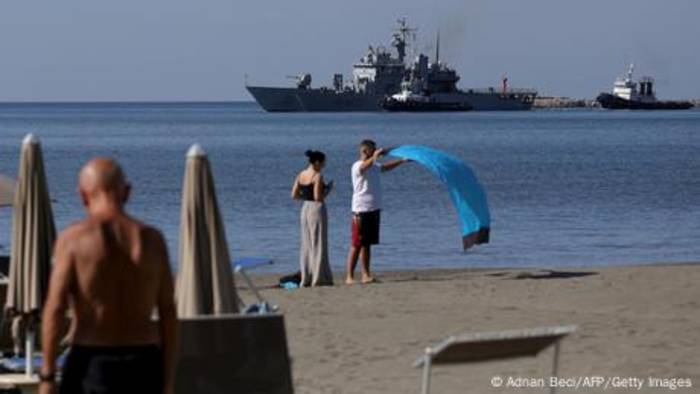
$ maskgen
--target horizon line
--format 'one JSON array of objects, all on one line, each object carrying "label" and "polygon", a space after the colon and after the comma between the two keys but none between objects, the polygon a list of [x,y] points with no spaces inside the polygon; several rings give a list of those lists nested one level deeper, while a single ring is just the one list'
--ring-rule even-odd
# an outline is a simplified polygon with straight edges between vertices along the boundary
[{"label": "horizon line", "polygon": [[0,100],[0,105],[16,105],[39,104],[120,104],[226,104],[257,103],[253,100],[92,100],[60,101],[33,101],[29,100],[11,101],[4,101]]}]

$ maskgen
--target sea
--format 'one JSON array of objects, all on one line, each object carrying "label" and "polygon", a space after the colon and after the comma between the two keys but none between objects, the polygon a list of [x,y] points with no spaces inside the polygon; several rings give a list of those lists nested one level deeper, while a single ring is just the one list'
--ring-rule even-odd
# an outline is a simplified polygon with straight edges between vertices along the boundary
[{"label": "sea", "polygon": [[[458,218],[444,186],[419,164],[411,163],[382,175],[385,208],[382,213],[381,244],[372,249],[375,270],[412,270],[428,268],[522,267],[527,268],[587,267],[700,261],[700,110],[674,111],[539,110],[526,112],[420,113],[265,113],[254,103],[144,103],[0,104],[0,173],[16,177],[21,141],[26,134],[34,133],[41,141],[56,225],[59,230],[85,215],[76,191],[77,171],[93,156],[112,156],[122,164],[133,187],[128,212],[161,229],[168,241],[173,268],[177,269],[181,195],[186,152],[193,143],[201,144],[211,161],[217,193],[232,258],[267,257],[276,263],[266,270],[291,273],[298,268],[300,204],[289,197],[295,175],[306,166],[305,150],[321,150],[328,156],[324,177],[336,184],[328,199],[330,256],[333,272],[342,274],[350,240],[351,165],[358,157],[358,143],[367,137],[386,147],[408,144],[427,145],[459,157],[470,166],[487,192],[492,219],[491,242],[463,252]],[[12,209],[0,207],[0,254],[9,254]]]}]

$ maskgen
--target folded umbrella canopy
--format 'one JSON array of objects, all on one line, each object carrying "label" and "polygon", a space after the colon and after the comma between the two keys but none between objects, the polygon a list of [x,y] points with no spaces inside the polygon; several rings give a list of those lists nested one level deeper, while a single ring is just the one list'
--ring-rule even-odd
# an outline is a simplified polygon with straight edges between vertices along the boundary
[{"label": "folded umbrella canopy", "polygon": [[486,194],[473,172],[464,162],[453,156],[435,149],[424,146],[410,145],[403,145],[388,151],[391,156],[409,159],[421,164],[437,177],[447,188],[452,201],[459,215],[461,226],[463,246],[465,250],[477,244],[489,243],[490,215]]},{"label": "folded umbrella canopy", "polygon": [[179,271],[176,288],[178,316],[182,318],[206,315],[217,315],[238,312],[237,301],[225,232],[218,205],[210,166],[207,156],[200,146],[195,144],[188,151],[183,185],[179,250]]},{"label": "folded umbrella canopy", "polygon": [[[26,342],[27,373],[31,375],[31,362],[34,345],[33,340],[48,287],[52,250],[56,235],[51,205],[46,179],[40,142],[30,133],[22,143],[18,175],[14,201],[9,279],[5,309],[8,314],[16,319],[20,319],[26,331]],[[18,333],[13,329],[13,336]]]}]

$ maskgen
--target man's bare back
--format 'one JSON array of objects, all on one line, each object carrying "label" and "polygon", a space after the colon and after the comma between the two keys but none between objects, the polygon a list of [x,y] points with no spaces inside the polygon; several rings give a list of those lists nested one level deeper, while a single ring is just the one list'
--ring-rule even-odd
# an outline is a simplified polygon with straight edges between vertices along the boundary
[{"label": "man's bare back", "polygon": [[66,258],[71,266],[75,279],[70,293],[75,315],[71,343],[84,345],[107,346],[154,344],[158,342],[158,335],[151,321],[151,316],[157,304],[162,278],[167,265],[164,242],[159,232],[125,216],[120,216],[106,220],[87,219],[73,225],[65,232]]},{"label": "man's bare back", "polygon": [[[160,232],[129,217],[124,210],[124,205],[128,199],[130,188],[120,167],[111,159],[98,158],[90,161],[80,170],[79,191],[88,216],[64,230],[57,239],[54,251],[54,265],[43,315],[42,339],[45,362],[41,372],[42,382],[40,393],[55,393],[56,360],[67,309],[73,310],[70,335],[71,349],[62,372],[61,393],[79,394],[92,387],[106,388],[115,392],[159,392],[168,393],[172,392],[177,322],[174,303],[173,284],[165,242]],[[152,319],[155,310],[159,316],[158,326],[154,325]]]}]

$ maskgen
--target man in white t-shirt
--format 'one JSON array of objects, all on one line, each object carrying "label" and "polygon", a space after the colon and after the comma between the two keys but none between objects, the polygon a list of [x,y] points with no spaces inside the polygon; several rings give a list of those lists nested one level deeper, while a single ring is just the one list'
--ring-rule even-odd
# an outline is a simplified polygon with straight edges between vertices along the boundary
[{"label": "man in white t-shirt", "polygon": [[383,164],[378,162],[378,158],[386,152],[381,148],[377,149],[374,140],[363,140],[359,147],[360,159],[353,164],[351,171],[353,188],[352,205],[352,242],[347,261],[346,284],[354,284],[354,273],[359,256],[362,262],[362,283],[368,283],[375,282],[370,270],[371,246],[379,243],[380,212],[382,208],[382,193],[380,179],[380,172],[390,171],[409,160],[403,159],[394,160]]}]

